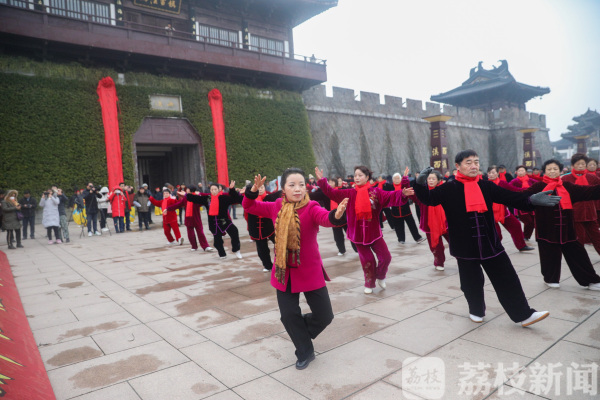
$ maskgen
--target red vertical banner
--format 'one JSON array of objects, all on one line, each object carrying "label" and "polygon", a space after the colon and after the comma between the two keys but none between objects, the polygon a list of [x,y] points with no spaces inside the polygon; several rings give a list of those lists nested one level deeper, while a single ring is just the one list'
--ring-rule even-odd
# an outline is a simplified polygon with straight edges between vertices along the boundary
[{"label": "red vertical banner", "polygon": [[211,107],[215,140],[216,157],[217,167],[217,179],[218,183],[228,187],[229,183],[226,145],[223,116],[223,110],[222,95],[218,89],[213,89],[208,94],[209,106]]},{"label": "red vertical banner", "polygon": [[116,89],[114,81],[109,76],[100,80],[97,89],[102,111],[102,116],[105,134],[106,153],[107,157],[108,186],[111,190],[121,182],[123,181],[122,154],[119,131],[117,105],[117,100]]}]

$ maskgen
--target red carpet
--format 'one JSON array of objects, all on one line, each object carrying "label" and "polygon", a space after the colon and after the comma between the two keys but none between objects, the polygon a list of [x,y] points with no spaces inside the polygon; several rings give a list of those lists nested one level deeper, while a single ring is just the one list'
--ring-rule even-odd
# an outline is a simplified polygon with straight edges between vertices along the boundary
[{"label": "red carpet", "polygon": [[6,254],[0,251],[0,398],[24,400],[55,400],[55,396],[32,333],[17,290]]}]

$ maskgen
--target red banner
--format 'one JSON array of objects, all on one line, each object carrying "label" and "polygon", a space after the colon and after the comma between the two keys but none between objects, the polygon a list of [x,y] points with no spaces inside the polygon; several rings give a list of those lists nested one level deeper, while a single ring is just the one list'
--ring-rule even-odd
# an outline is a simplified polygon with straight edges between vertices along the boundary
[{"label": "red banner", "polygon": [[6,255],[0,251],[0,398],[17,399],[55,400],[55,396],[40,355],[19,296]]},{"label": "red banner", "polygon": [[107,157],[108,186],[111,191],[121,182],[123,182],[122,155],[119,131],[117,107],[117,99],[116,90],[114,82],[109,76],[100,80],[97,87],[97,91],[102,110],[102,116],[105,134],[106,153]]},{"label": "red banner", "polygon": [[215,142],[218,182],[226,187],[229,187],[229,183],[227,159],[226,143],[225,136],[223,116],[223,112],[222,95],[218,89],[213,89],[208,93],[209,104],[211,108],[213,121],[213,125],[215,137]]}]

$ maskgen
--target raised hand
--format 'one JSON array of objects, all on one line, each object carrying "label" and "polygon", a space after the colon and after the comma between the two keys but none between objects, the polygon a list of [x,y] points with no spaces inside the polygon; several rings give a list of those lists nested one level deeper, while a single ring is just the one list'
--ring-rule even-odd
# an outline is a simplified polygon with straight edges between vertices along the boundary
[{"label": "raised hand", "polygon": [[263,186],[266,180],[266,176],[262,178],[260,174],[257,175],[255,175],[254,179],[254,183],[251,189],[252,192],[257,192],[260,187]]},{"label": "raised hand", "polygon": [[349,198],[346,198],[339,203],[335,214],[335,218],[339,220],[343,215],[346,209]]},{"label": "raised hand", "polygon": [[185,197],[186,196],[186,192],[182,191],[178,191],[177,194],[178,195],[182,197]]},{"label": "raised hand", "polygon": [[434,169],[430,166],[428,166],[421,171],[418,178],[416,179],[416,183],[420,185],[425,186],[427,185],[427,178],[429,175]]},{"label": "raised hand", "polygon": [[229,187],[229,189],[234,189],[235,185],[235,181],[231,181]]},{"label": "raised hand", "polygon": [[539,192],[529,197],[530,202],[535,206],[543,206],[552,207],[556,205],[560,202],[561,197],[557,196],[551,195],[552,191],[547,191],[543,192]]},{"label": "raised hand", "polygon": [[407,166],[404,171],[403,175],[404,177],[408,176],[408,175],[410,171],[409,167]]},{"label": "raised hand", "polygon": [[319,180],[323,178],[323,170],[321,170],[317,167],[315,167],[315,176],[317,180]]},{"label": "raised hand", "polygon": [[405,188],[403,188],[402,191],[403,196],[406,197],[413,196],[415,193],[413,188],[409,187]]}]

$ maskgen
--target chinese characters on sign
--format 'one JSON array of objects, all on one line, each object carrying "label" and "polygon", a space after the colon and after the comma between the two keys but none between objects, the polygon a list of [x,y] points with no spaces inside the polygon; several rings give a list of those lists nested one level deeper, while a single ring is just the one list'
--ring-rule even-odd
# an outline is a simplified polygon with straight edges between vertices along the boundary
[{"label": "chinese characters on sign", "polygon": [[448,154],[446,132],[446,122],[453,117],[448,116],[439,115],[430,117],[422,118],[430,122],[431,140],[430,139],[431,150],[430,164],[435,169],[443,173],[448,169]]},{"label": "chinese characters on sign", "polygon": [[157,95],[150,95],[150,105],[152,110],[171,111],[182,112],[181,100],[179,96]]},{"label": "chinese characters on sign", "polygon": [[133,0],[133,4],[137,6],[149,8],[171,13],[176,14],[180,14],[181,6],[181,0]]}]

